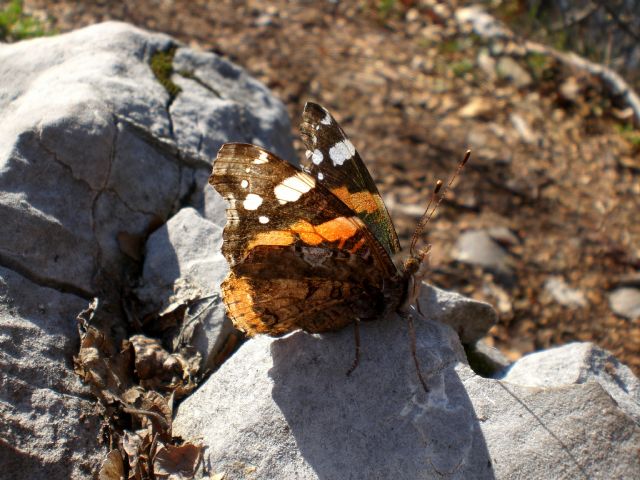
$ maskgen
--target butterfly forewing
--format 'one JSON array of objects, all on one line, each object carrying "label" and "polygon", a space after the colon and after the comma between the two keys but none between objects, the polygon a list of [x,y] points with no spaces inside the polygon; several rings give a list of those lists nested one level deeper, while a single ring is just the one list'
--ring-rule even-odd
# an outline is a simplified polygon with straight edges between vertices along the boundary
[{"label": "butterfly forewing", "polygon": [[308,102],[305,106],[302,123],[300,127],[302,140],[307,148],[305,168],[315,179],[338,197],[362,219],[390,256],[398,252],[400,247],[397,235],[388,212],[372,178],[355,148],[342,129],[328,111],[318,104]]}]

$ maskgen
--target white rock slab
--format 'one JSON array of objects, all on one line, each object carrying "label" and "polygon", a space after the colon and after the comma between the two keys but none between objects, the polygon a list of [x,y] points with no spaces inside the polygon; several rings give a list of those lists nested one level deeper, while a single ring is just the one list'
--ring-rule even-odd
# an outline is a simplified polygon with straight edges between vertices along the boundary
[{"label": "white rock slab", "polygon": [[320,336],[296,333],[278,340],[260,336],[248,342],[192,396],[180,405],[174,425],[174,433],[191,440],[201,440],[207,447],[205,454],[206,475],[226,473],[228,479],[251,478],[309,479],[346,478],[360,479],[499,478],[631,478],[640,468],[637,447],[640,441],[640,427],[597,381],[543,388],[478,377],[467,365],[457,335],[448,327],[434,321],[417,321],[418,353],[429,389],[425,394],[417,379],[409,345],[407,323],[396,318],[364,324],[361,329],[363,356],[359,367],[349,378],[345,374],[353,359],[354,341],[350,329]]}]

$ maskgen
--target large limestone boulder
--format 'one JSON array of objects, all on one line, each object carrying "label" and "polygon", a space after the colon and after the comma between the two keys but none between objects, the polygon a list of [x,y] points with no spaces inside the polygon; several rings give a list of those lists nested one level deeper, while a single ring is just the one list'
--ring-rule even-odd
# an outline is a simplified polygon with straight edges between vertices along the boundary
[{"label": "large limestone boulder", "polygon": [[[209,475],[227,475],[223,478],[288,479],[418,479],[445,478],[463,479],[633,478],[640,469],[637,447],[640,443],[638,380],[611,356],[589,344],[577,344],[526,357],[515,364],[503,379],[480,378],[468,365],[459,338],[449,326],[427,319],[416,320],[417,353],[429,392],[425,392],[418,379],[410,349],[410,335],[407,322],[394,317],[361,325],[362,361],[350,377],[346,375],[354,354],[354,341],[351,329],[324,335],[310,335],[299,332],[280,339],[258,337],[247,342],[220,370],[180,406],[174,425],[174,433],[191,440],[201,440],[206,445],[205,462]],[[421,300],[422,310],[455,312],[454,304],[465,309],[468,324],[487,323],[485,308],[466,299],[454,299],[425,287]]]},{"label": "large limestone boulder", "polygon": [[[283,105],[244,71],[221,57],[188,49],[166,35],[150,33],[125,24],[110,22],[54,37],[0,45],[0,337],[0,456],[1,478],[92,478],[107,450],[98,444],[99,419],[93,411],[95,400],[73,373],[73,356],[78,350],[78,334],[75,317],[95,296],[118,307],[124,287],[137,287],[144,307],[139,316],[166,306],[177,279],[212,299],[208,309],[197,317],[201,328],[194,329],[192,339],[206,369],[228,327],[216,290],[226,268],[218,252],[225,215],[223,201],[206,183],[217,149],[227,140],[259,143],[291,160],[290,125]],[[114,323],[123,330],[122,316],[114,315]],[[155,229],[147,249],[141,248]]]}]

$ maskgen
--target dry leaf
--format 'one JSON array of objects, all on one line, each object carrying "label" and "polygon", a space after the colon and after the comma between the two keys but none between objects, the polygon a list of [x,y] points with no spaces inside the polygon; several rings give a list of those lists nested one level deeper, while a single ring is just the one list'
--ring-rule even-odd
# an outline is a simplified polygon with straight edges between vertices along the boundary
[{"label": "dry leaf", "polygon": [[200,354],[194,350],[186,359],[181,353],[170,353],[162,347],[160,341],[140,335],[136,335],[130,338],[129,342],[134,352],[135,369],[140,381],[141,386],[148,390],[174,391],[179,398],[191,392],[196,386],[195,379],[200,367]]},{"label": "dry leaf", "polygon": [[156,478],[161,479],[175,480],[190,479],[194,476],[201,458],[202,450],[202,446],[188,443],[179,446],[169,445],[163,445],[158,449],[153,462],[153,467]]},{"label": "dry leaf", "polygon": [[80,347],[78,355],[74,359],[74,372],[81,377],[84,382],[90,385],[97,397],[107,404],[113,403],[119,400],[121,394],[132,385],[131,371],[130,367],[131,361],[131,354],[127,351],[119,351],[112,340],[92,324],[96,322],[96,316],[102,313],[98,300],[94,299],[87,309],[80,313],[77,318],[80,337]]},{"label": "dry leaf", "polygon": [[101,480],[125,480],[125,474],[122,456],[118,450],[114,449],[109,452],[100,469],[98,479]]},{"label": "dry leaf", "polygon": [[122,446],[128,457],[129,469],[129,479],[141,480],[150,478],[149,471],[149,465],[150,451],[154,442],[154,436],[150,427],[133,432],[125,431],[122,437]]}]

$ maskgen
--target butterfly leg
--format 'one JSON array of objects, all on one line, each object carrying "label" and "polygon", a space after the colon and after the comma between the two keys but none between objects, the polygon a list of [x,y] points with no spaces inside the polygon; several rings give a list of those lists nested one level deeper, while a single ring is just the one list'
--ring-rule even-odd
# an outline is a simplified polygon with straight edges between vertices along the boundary
[{"label": "butterfly leg", "polygon": [[408,326],[409,330],[411,351],[415,366],[417,375],[420,382],[426,393],[430,392],[422,375],[422,374],[419,362],[417,355],[416,336],[415,328],[414,323],[413,316],[410,312],[408,315]]},{"label": "butterfly leg", "polygon": [[347,377],[356,369],[359,364],[361,350],[360,341],[360,334],[359,327],[360,321],[357,317],[354,322],[355,349],[355,357],[352,365],[347,372]]}]

